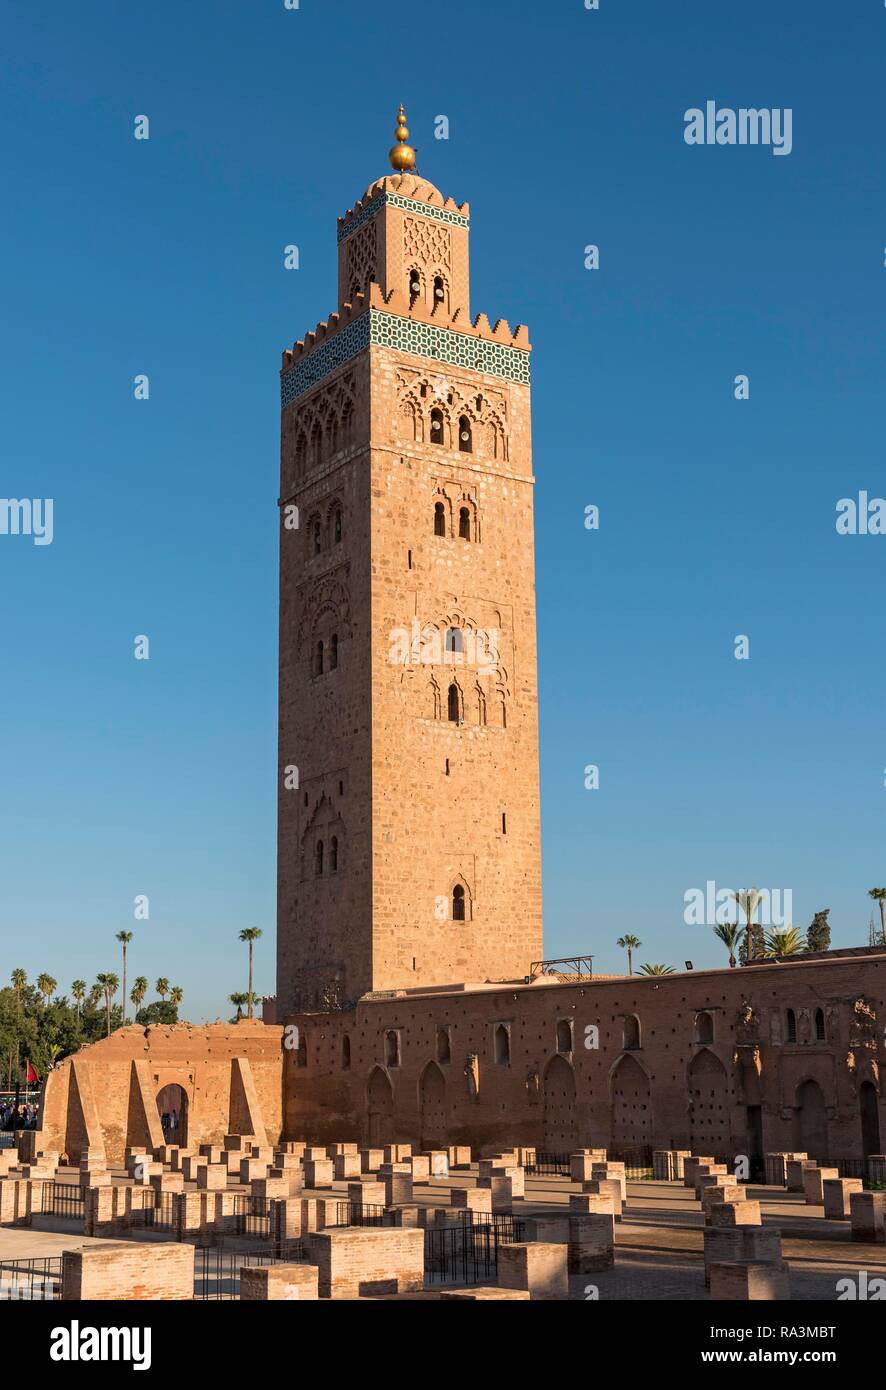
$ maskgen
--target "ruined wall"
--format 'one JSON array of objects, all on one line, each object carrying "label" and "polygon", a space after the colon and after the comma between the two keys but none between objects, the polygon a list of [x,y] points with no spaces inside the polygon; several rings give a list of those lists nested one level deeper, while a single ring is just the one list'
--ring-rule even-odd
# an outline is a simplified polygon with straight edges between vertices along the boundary
[{"label": "ruined wall", "polygon": [[880,1088],[886,1006],[886,953],[878,955],[600,982],[499,987],[478,991],[426,993],[364,1000],[351,1012],[299,1016],[305,1046],[302,1058],[286,1054],[286,1137],[415,1141],[428,1148],[444,1138],[489,1149],[520,1142],[559,1152],[581,1146],[692,1148],[714,1154],[804,1148],[816,1157],[857,1157],[886,1147],[886,1107]]},{"label": "ruined wall", "polygon": [[65,1153],[76,1163],[84,1149],[103,1151],[110,1165],[121,1163],[125,1147],[155,1147],[164,1141],[155,1098],[166,1086],[179,1085],[185,1097],[186,1131],[179,1141],[195,1147],[201,1143],[219,1143],[227,1132],[265,1133],[273,1141],[279,1138],[282,1124],[282,1029],[247,1019],[238,1024],[151,1026],[129,1026],[71,1056],[49,1074],[44,1084],[39,1143],[45,1148]]}]

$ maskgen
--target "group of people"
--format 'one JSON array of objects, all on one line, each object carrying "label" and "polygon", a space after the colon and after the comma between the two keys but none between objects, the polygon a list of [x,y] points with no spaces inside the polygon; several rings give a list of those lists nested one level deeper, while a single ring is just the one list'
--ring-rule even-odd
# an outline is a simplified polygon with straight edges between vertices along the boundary
[{"label": "group of people", "polygon": [[164,1112],[161,1116],[161,1125],[164,1135],[167,1139],[174,1133],[178,1131],[179,1123],[179,1113],[176,1109],[170,1112]]},{"label": "group of people", "polygon": [[38,1116],[38,1104],[29,1102],[20,1102],[16,1105],[13,1099],[0,1101],[0,1130],[36,1129]]}]

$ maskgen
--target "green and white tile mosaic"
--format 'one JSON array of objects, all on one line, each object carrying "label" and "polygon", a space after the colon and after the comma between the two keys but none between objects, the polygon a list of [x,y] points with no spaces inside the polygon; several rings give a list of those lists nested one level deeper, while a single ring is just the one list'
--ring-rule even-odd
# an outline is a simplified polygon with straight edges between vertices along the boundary
[{"label": "green and white tile mosaic", "polygon": [[530,354],[528,350],[490,342],[459,332],[370,309],[294,365],[281,379],[281,402],[285,407],[346,362],[352,359],[369,346],[380,346],[454,366],[481,371],[502,379],[530,385]]},{"label": "green and white tile mosaic", "polygon": [[468,218],[449,209],[436,207],[432,205],[395,194],[387,193],[378,196],[360,212],[338,228],[338,241],[340,242],[353,233],[378,211],[384,204],[388,203],[408,211],[421,214],[433,220],[463,227],[469,228],[470,223]]}]

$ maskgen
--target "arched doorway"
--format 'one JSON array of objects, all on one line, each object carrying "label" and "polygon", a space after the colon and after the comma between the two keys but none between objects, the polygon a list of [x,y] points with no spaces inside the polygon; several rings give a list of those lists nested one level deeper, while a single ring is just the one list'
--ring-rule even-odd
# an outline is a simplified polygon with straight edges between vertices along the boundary
[{"label": "arched doorway", "polygon": [[692,1152],[701,1155],[726,1156],[730,1146],[729,1108],[730,1104],[729,1086],[725,1068],[716,1055],[707,1049],[703,1049],[693,1059],[688,1070],[688,1080],[690,1103],[690,1131]]},{"label": "arched doorway", "polygon": [[613,1149],[642,1147],[652,1142],[652,1112],[649,1079],[635,1058],[624,1055],[616,1065],[611,1077],[611,1102],[612,1106],[611,1145]]},{"label": "arched doorway", "polygon": [[433,1062],[427,1065],[422,1075],[420,1085],[421,1147],[425,1150],[445,1147],[447,1139],[447,1116],[445,1079],[439,1066]]},{"label": "arched doorway", "polygon": [[579,1146],[575,1110],[575,1100],[576,1092],[574,1075],[571,1066],[560,1056],[555,1056],[548,1065],[544,1074],[544,1099],[543,1140],[544,1150],[550,1153],[569,1153]]},{"label": "arched doorway", "polygon": [[368,1137],[370,1145],[377,1147],[393,1141],[393,1092],[391,1084],[386,1074],[380,1067],[376,1067],[371,1075],[367,1089]]},{"label": "arched doorway", "polygon": [[187,1146],[188,1099],[186,1091],[177,1083],[169,1083],[160,1090],[157,1096],[157,1106],[165,1143],[170,1145]]},{"label": "arched doorway", "polygon": [[827,1159],[829,1150],[827,1118],[823,1093],[818,1083],[813,1080],[807,1080],[797,1090],[795,1118],[796,1151],[808,1153],[809,1157],[821,1163]]},{"label": "arched doorway", "polygon": [[859,1092],[860,1113],[862,1133],[862,1149],[864,1158],[881,1152],[880,1143],[880,1132],[877,1089],[871,1081],[864,1081],[861,1086]]}]

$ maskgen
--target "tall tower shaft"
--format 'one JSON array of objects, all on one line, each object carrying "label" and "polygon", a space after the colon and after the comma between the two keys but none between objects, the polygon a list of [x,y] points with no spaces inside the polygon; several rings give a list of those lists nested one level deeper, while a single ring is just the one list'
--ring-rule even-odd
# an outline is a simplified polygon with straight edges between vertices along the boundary
[{"label": "tall tower shaft", "polygon": [[341,1005],[367,992],[522,977],[542,950],[529,344],[526,329],[469,317],[468,205],[457,205],[411,171],[402,111],[392,163],[405,171],[376,181],[339,222],[339,310],[282,357],[278,888],[278,1008],[283,1012]]}]

